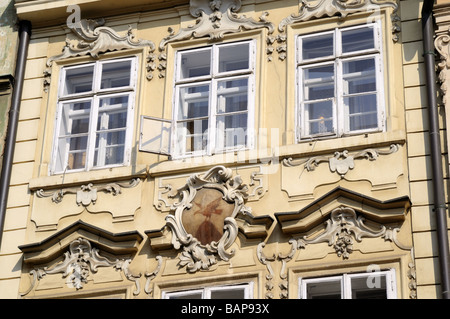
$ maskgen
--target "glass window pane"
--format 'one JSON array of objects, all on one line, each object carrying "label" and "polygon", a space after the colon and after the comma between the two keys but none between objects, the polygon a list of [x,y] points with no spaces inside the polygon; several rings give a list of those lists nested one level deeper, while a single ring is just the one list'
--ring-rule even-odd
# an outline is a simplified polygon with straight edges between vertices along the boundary
[{"label": "glass window pane", "polygon": [[387,299],[386,282],[386,276],[381,274],[376,278],[366,277],[362,277],[352,278],[351,281],[352,299]]},{"label": "glass window pane", "polygon": [[250,68],[250,62],[249,51],[250,43],[242,43],[244,44],[231,45],[223,46],[219,47],[219,73],[241,70],[246,70]]},{"label": "glass window pane", "polygon": [[341,288],[341,279],[336,279],[328,281],[310,282],[306,282],[306,299],[342,299]]},{"label": "glass window pane", "polygon": [[93,83],[94,65],[82,67],[76,68],[66,69],[65,76],[63,95],[76,94],[90,92],[93,90]]},{"label": "glass window pane", "polygon": [[169,294],[167,295],[168,299],[202,299],[203,295],[203,293],[201,292],[187,292],[185,293],[175,293]]},{"label": "glass window pane", "polygon": [[368,59],[356,60],[344,62],[343,65],[344,94],[352,94],[366,92],[373,92],[377,90],[376,82],[375,65],[375,58],[370,58]]},{"label": "glass window pane", "polygon": [[179,154],[185,154],[206,150],[208,141],[208,136],[207,132],[208,128],[208,120],[206,119],[204,120],[197,120],[193,121],[181,122],[177,123],[177,143],[176,147]]},{"label": "glass window pane", "polygon": [[302,55],[301,59],[304,60],[320,58],[324,57],[333,56],[334,54],[334,36],[332,32],[327,34],[319,35],[318,36],[306,37],[301,39],[302,43],[302,50],[301,55]]},{"label": "glass window pane", "polygon": [[131,82],[131,70],[132,60],[122,61],[110,63],[103,63],[102,66],[101,89],[109,89],[113,88],[126,87],[130,86]]},{"label": "glass window pane", "polygon": [[374,28],[369,27],[364,27],[366,28],[361,28],[344,31],[342,31],[342,52],[345,53],[364,50],[373,49],[375,48]]},{"label": "glass window pane", "polygon": [[218,149],[233,148],[238,147],[245,147],[247,144],[247,133],[248,117],[247,113],[241,113],[243,114],[238,114],[226,116],[217,116],[217,145]]},{"label": "glass window pane", "polygon": [[335,96],[335,85],[334,81],[335,77],[334,74],[335,70],[334,65],[324,65],[326,66],[321,66],[303,69],[304,89],[304,100],[315,100],[322,99],[331,98]]},{"label": "glass window pane", "polygon": [[190,119],[192,118],[205,117],[209,115],[209,85],[197,85],[199,86],[184,87],[179,90],[178,120]]},{"label": "glass window pane", "polygon": [[248,78],[242,78],[244,79],[239,79],[224,81],[219,82],[218,87],[218,100],[217,113],[225,113],[241,111],[246,111],[248,108]]},{"label": "glass window pane", "polygon": [[198,50],[190,52],[181,53],[180,66],[180,73],[179,75],[180,79],[194,78],[201,76],[206,76],[211,74],[211,49],[207,49],[205,50]]},{"label": "glass window pane", "polygon": [[371,94],[367,95],[359,95],[357,96],[344,98],[344,103],[348,109],[349,121],[349,131],[353,131],[370,129],[377,128],[378,126],[377,98],[376,94]]},{"label": "glass window pane", "polygon": [[235,287],[231,288],[213,290],[211,292],[211,299],[245,299],[245,288],[238,288]]},{"label": "glass window pane", "polygon": [[311,103],[305,104],[305,115],[307,123],[307,126],[309,130],[308,135],[332,133],[334,132],[333,127],[333,101],[326,101],[322,102]]}]

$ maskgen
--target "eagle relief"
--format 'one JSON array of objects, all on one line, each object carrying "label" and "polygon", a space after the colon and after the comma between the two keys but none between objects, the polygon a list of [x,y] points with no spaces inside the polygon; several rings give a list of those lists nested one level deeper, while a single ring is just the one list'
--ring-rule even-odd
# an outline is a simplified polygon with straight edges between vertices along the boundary
[{"label": "eagle relief", "polygon": [[207,270],[219,260],[228,261],[234,254],[233,250],[227,251],[234,242],[238,233],[238,227],[235,217],[240,213],[246,214],[250,210],[243,205],[246,196],[247,186],[243,184],[240,176],[232,177],[232,170],[221,166],[216,166],[204,174],[195,174],[188,179],[186,185],[178,190],[181,200],[173,206],[175,213],[166,216],[166,225],[173,231],[172,243],[175,249],[182,249],[179,266],[182,267],[186,266],[188,272],[195,272],[199,270]]}]

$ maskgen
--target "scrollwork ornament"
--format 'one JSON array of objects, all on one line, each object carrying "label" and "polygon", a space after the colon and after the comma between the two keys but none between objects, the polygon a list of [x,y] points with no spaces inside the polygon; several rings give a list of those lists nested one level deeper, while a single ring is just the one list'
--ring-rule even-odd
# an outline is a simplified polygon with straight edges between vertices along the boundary
[{"label": "scrollwork ornament", "polygon": [[365,223],[365,218],[362,216],[357,216],[356,211],[349,207],[342,206],[333,210],[330,215],[330,219],[326,221],[324,230],[314,238],[309,238],[305,236],[301,238],[297,241],[297,248],[304,248],[306,245],[326,242],[329,246],[334,248],[336,254],[344,259],[348,259],[354,250],[353,246],[355,242],[361,242],[363,237],[374,238],[383,238],[387,241],[393,241],[400,249],[410,249],[400,243],[399,243],[396,237],[396,233],[400,230],[398,228],[392,229],[383,225],[377,230],[368,227]]},{"label": "scrollwork ornament", "polygon": [[43,277],[49,274],[56,274],[61,273],[63,278],[66,278],[66,284],[68,288],[74,288],[78,290],[82,289],[87,282],[90,275],[97,272],[99,267],[112,267],[123,272],[126,278],[136,284],[136,290],[132,293],[137,296],[140,291],[139,279],[141,275],[133,275],[129,270],[129,266],[131,259],[112,261],[105,257],[101,256],[98,249],[91,246],[91,242],[81,237],[69,243],[69,251],[64,253],[64,260],[52,267],[37,268],[30,271],[32,278],[32,283],[28,290],[20,295],[24,296],[32,291]]},{"label": "scrollwork ornament", "polygon": [[[246,196],[247,186],[243,184],[240,176],[232,177],[232,171],[222,166],[218,166],[211,169],[203,175],[195,174],[188,179],[186,185],[178,190],[180,201],[172,205],[173,215],[166,216],[166,224],[173,233],[172,242],[175,249],[182,250],[179,257],[179,266],[182,268],[186,267],[187,272],[192,273],[202,270],[208,270],[220,260],[227,261],[234,256],[235,250],[229,250],[236,239],[238,234],[238,225],[235,218],[240,212],[244,214],[250,209],[244,206]],[[199,224],[190,221],[198,215],[201,215]],[[215,226],[220,225],[223,216],[222,232]],[[215,224],[211,222],[213,218],[220,221]],[[214,234],[209,237],[201,237],[209,233]],[[191,217],[185,217],[185,214],[192,214]],[[222,214],[228,209],[227,215]]]}]

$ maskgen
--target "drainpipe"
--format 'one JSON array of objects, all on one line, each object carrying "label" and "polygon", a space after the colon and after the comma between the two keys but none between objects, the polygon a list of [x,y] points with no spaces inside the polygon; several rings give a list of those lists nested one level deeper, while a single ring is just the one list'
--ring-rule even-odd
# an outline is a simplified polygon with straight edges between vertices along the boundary
[{"label": "drainpipe", "polygon": [[423,40],[424,50],[424,59],[426,71],[426,78],[428,101],[429,123],[430,145],[434,198],[434,210],[436,221],[436,226],[438,241],[438,247],[440,267],[441,281],[442,299],[449,299],[450,285],[449,249],[447,223],[446,201],[445,196],[441,146],[440,141],[439,122],[439,118],[437,102],[437,95],[435,63],[434,33],[433,12],[434,0],[424,0],[423,4],[422,15]]},{"label": "drainpipe", "polygon": [[1,245],[5,219],[11,174],[18,124],[21,98],[23,89],[24,76],[29,43],[31,32],[31,23],[28,21],[20,21],[19,24],[19,49],[18,47],[14,84],[8,123],[7,133],[5,141],[5,145],[3,159],[2,173],[0,179],[0,248]]}]

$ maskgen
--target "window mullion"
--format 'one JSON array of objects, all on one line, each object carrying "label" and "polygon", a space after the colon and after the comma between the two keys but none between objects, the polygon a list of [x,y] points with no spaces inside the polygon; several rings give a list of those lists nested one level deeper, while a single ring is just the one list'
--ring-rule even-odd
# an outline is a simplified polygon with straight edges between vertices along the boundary
[{"label": "window mullion", "polygon": [[346,111],[343,105],[343,96],[344,92],[343,83],[343,78],[342,61],[339,59],[337,59],[335,65],[335,83],[336,91],[333,111],[335,120],[334,125],[335,134],[338,136],[342,136],[345,130],[344,129],[345,125]]},{"label": "window mullion", "polygon": [[351,277],[347,274],[343,274],[341,282],[341,295],[342,299],[352,299],[352,298]]},{"label": "window mullion", "polygon": [[209,149],[207,151],[208,156],[215,153],[217,145],[216,146],[217,130],[217,112],[218,104],[217,87],[218,81],[212,78],[211,83],[210,108],[209,111],[210,116],[210,120],[208,124],[208,138],[209,140],[207,144]]},{"label": "window mullion", "polygon": [[91,170],[93,166],[95,150],[96,136],[96,128],[98,116],[99,100],[100,99],[96,96],[95,95],[92,101],[90,121],[88,142],[88,146],[86,152],[86,165],[85,165],[87,170]]}]

